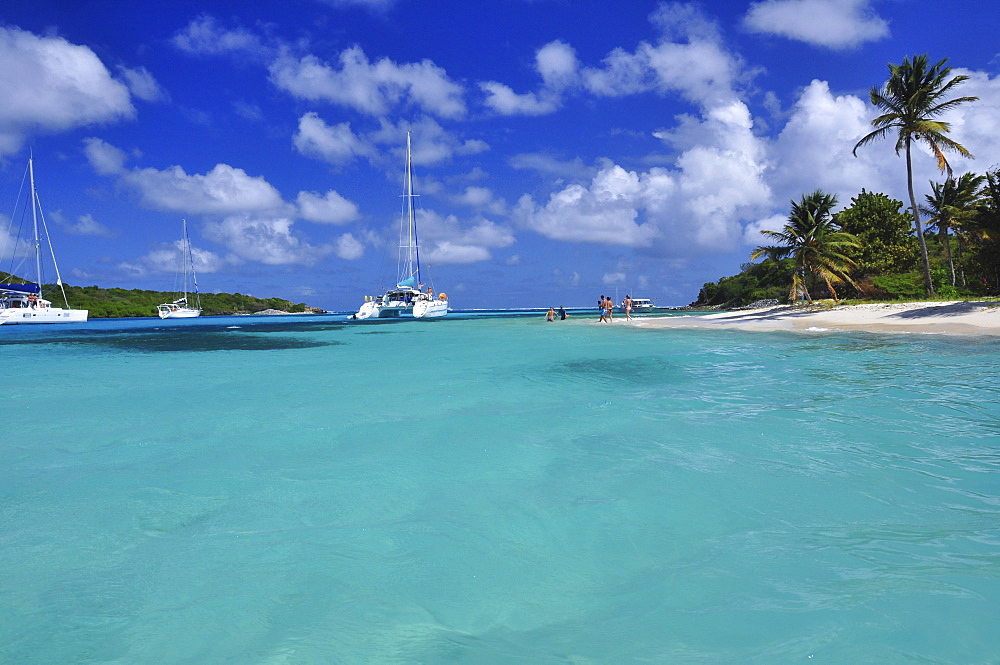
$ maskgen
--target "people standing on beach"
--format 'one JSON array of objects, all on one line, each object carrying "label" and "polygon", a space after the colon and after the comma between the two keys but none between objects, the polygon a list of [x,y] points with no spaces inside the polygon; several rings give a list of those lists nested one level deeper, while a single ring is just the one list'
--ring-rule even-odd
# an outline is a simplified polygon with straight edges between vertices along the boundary
[{"label": "people standing on beach", "polygon": [[599,303],[600,317],[599,322],[607,322],[607,315],[606,298],[603,294],[600,296]]},{"label": "people standing on beach", "polygon": [[555,320],[555,311],[554,309],[550,307],[547,312],[546,315],[546,321],[551,322]]},{"label": "people standing on beach", "polygon": [[625,311],[626,320],[631,320],[632,300],[628,294],[627,294],[623,303]]},{"label": "people standing on beach", "polygon": [[560,306],[558,312],[560,320],[564,320],[567,318],[567,314],[563,306]]},{"label": "people standing on beach", "polygon": [[613,322],[613,314],[614,304],[611,297],[609,295],[606,299],[607,322]]}]

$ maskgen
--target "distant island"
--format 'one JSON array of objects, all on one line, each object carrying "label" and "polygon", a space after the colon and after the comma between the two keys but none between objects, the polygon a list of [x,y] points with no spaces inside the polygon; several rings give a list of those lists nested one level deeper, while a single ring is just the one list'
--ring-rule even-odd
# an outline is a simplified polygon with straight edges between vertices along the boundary
[{"label": "distant island", "polygon": [[[157,304],[174,301],[178,297],[175,291],[167,292],[137,289],[107,288],[96,286],[81,287],[63,284],[70,305],[74,308],[89,310],[89,318],[157,317]],[[200,299],[203,316],[273,313],[323,313],[323,309],[310,306],[304,303],[296,303],[280,298],[259,298],[238,293],[201,293]],[[26,281],[0,270],[0,283]],[[49,284],[42,287],[43,294],[48,293],[54,295],[59,292],[57,286]],[[49,297],[54,302],[62,298],[60,293],[59,297]]]}]

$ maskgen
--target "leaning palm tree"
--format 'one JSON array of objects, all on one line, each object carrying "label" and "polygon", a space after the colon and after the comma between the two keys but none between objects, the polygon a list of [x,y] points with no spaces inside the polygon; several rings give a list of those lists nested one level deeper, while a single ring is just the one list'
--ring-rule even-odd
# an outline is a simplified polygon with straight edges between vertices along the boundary
[{"label": "leaning palm tree", "polygon": [[835,196],[818,190],[811,194],[803,196],[800,202],[792,201],[791,211],[788,222],[781,231],[766,230],[761,233],[776,241],[775,245],[757,247],[751,254],[752,260],[764,256],[776,260],[792,257],[794,267],[789,299],[792,303],[800,296],[812,303],[812,298],[808,286],[809,277],[823,281],[834,299],[839,299],[833,283],[845,281],[858,288],[847,272],[856,265],[844,252],[861,246],[855,235],[841,231],[831,214],[837,200]]},{"label": "leaning palm tree", "polygon": [[895,147],[896,154],[905,151],[909,199],[923,263],[925,286],[928,294],[933,294],[930,266],[920,215],[913,189],[911,146],[914,141],[925,143],[935,155],[939,169],[951,176],[952,171],[944,153],[952,150],[966,157],[972,156],[966,148],[946,136],[950,129],[950,124],[936,118],[962,103],[979,99],[970,96],[947,99],[948,94],[968,77],[961,74],[948,79],[952,69],[945,66],[946,58],[929,68],[926,54],[904,59],[901,65],[889,64],[890,77],[882,88],[872,88],[870,92],[871,103],[883,113],[870,122],[876,129],[858,141],[853,150],[855,157],[858,148],[894,132],[898,135]]},{"label": "leaning palm tree", "polygon": [[921,211],[928,214],[927,226],[934,228],[937,232],[944,256],[949,266],[951,286],[956,286],[956,277],[955,264],[951,249],[950,233],[954,233],[958,240],[960,249],[963,238],[964,224],[975,216],[982,201],[981,192],[985,177],[971,173],[965,173],[957,179],[949,178],[943,183],[931,182],[932,194],[925,196],[928,205],[921,207]]}]

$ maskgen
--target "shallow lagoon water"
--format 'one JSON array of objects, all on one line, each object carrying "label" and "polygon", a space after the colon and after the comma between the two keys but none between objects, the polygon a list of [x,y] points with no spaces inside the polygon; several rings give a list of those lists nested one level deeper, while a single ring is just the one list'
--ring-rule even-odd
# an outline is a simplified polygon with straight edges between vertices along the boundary
[{"label": "shallow lagoon water", "polygon": [[331,317],[201,319],[195,322],[105,321],[58,329],[0,329],[0,355],[8,368],[0,410],[5,425],[0,461],[0,663],[718,663],[995,663],[1000,656],[1000,340],[920,335],[750,333],[724,330],[640,329],[528,317],[481,317],[423,322],[351,323]]}]

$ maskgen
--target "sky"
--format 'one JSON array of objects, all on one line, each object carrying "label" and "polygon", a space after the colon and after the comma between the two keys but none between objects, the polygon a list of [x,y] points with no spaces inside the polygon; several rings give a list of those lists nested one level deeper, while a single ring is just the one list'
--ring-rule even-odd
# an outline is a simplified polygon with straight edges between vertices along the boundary
[{"label": "sky", "polygon": [[[876,115],[867,91],[886,82],[889,64],[922,53],[970,78],[955,93],[980,98],[949,113],[953,137],[976,157],[951,159],[955,172],[984,171],[1000,164],[1000,58],[995,26],[1000,24],[1000,4],[956,0],[722,0],[698,3],[627,0],[321,0],[244,1],[4,0],[0,15],[0,269],[28,275],[14,203],[32,154],[36,185],[64,283],[168,291],[177,287],[182,219],[187,220],[200,290],[285,298],[334,311],[352,311],[395,281],[406,133],[411,132],[423,279],[458,309],[594,305],[599,295],[647,297],[662,307],[694,302],[703,284],[740,271],[765,229],[780,229],[793,200],[818,189],[837,195],[840,210],[864,189],[906,200],[905,165],[889,139],[851,152]],[[928,152],[914,156],[917,198],[942,178]]]}]

